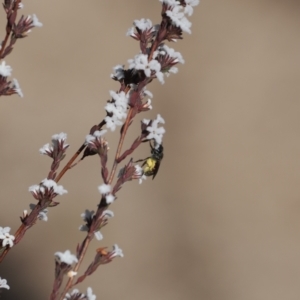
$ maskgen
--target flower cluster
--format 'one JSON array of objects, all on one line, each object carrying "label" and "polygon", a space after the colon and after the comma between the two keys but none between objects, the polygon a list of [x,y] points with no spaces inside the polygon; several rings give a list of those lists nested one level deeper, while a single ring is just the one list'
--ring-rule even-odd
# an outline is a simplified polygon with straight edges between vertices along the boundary
[{"label": "flower cluster", "polygon": [[107,210],[103,211],[99,218],[97,222],[92,222],[98,217],[95,213],[95,211],[85,210],[85,212],[81,214],[81,216],[86,223],[85,225],[81,225],[79,228],[80,231],[84,231],[88,232],[91,230],[94,234],[96,239],[98,240],[102,240],[103,236],[100,230],[103,227],[108,223],[108,219],[113,217],[114,215],[113,211]]},{"label": "flower cluster", "polygon": [[[15,44],[18,39],[26,37],[33,27],[41,27],[42,23],[38,19],[36,15],[28,16],[26,17],[22,16],[17,23],[16,21],[17,15],[17,11],[23,8],[23,4],[18,1],[14,0],[5,0],[3,6],[4,10],[7,16],[6,32],[6,36],[0,47],[0,59],[4,58],[11,53]],[[6,96],[16,94],[23,98],[23,93],[17,80],[13,78],[13,81],[8,81],[7,77],[11,75],[12,68],[6,64],[4,60],[0,65],[0,96]],[[7,46],[6,43],[10,40]]]},{"label": "flower cluster", "polygon": [[[63,132],[52,136],[51,143],[46,144],[40,149],[40,153],[51,158],[52,162],[48,175],[40,184],[29,187],[29,191],[38,202],[30,205],[31,210],[30,215],[25,209],[21,218],[22,224],[15,236],[9,234],[10,227],[0,228],[0,242],[5,251],[19,242],[27,230],[39,220],[48,221],[48,208],[60,204],[52,200],[57,196],[68,192],[62,186],[57,184],[62,176],[86,157],[96,155],[100,158],[102,183],[98,188],[100,195],[97,210],[86,209],[81,216],[85,223],[79,227],[80,231],[86,232],[85,238],[77,245],[75,256],[70,250],[55,253],[55,276],[52,293],[50,299],[75,300],[79,299],[96,300],[90,287],[85,295],[75,288],[70,294],[70,289],[81,282],[88,276],[94,273],[100,265],[110,263],[115,257],[123,257],[123,251],[115,244],[110,252],[105,246],[97,249],[93,260],[81,276],[75,278],[88,248],[94,238],[99,241],[103,239],[102,229],[114,215],[108,208],[117,198],[117,194],[126,182],[137,180],[140,184],[149,176],[155,177],[158,171],[164,155],[163,138],[166,131],[162,125],[166,123],[159,113],[153,120],[140,118],[140,133],[127,149],[123,149],[125,137],[136,116],[152,109],[152,94],[146,87],[156,78],[162,85],[168,75],[178,73],[177,63],[183,64],[184,60],[181,54],[165,44],[167,41],[172,42],[181,39],[183,31],[190,33],[191,24],[187,17],[192,15],[194,6],[198,4],[200,0],[159,0],[162,4],[161,20],[160,24],[153,24],[151,20],[144,18],[133,22],[133,27],[128,30],[127,35],[139,42],[139,53],[132,58],[128,60],[128,68],[123,65],[114,66],[111,78],[120,84],[118,91],[110,91],[110,98],[104,106],[106,115],[100,123],[92,127],[83,144],[59,173],[57,172],[69,146],[66,142],[67,135]],[[23,7],[18,0],[5,0],[4,7],[7,17],[7,31],[10,37],[10,43],[3,42],[0,51],[0,60],[11,52],[17,39],[26,37],[33,27],[38,27],[42,26],[35,15],[21,18],[16,23],[16,12]],[[11,74],[12,68],[3,61],[0,67],[0,95],[7,95],[17,93],[22,96],[21,90],[16,80],[12,84],[6,80]],[[120,126],[120,135],[111,170],[107,166],[109,150],[106,135],[108,131],[113,132]],[[150,155],[143,159],[133,160],[132,153],[144,143],[150,147]],[[59,294],[65,275],[69,278],[59,297]],[[0,279],[0,287],[9,288],[4,281]],[[74,163],[81,151],[84,151],[81,159]]]},{"label": "flower cluster", "polygon": [[10,227],[3,227],[5,228],[0,227],[0,237],[1,243],[0,245],[3,247],[9,246],[11,248],[14,244],[15,237],[14,236],[9,234],[9,233],[11,229]]},{"label": "flower cluster", "polygon": [[41,149],[40,147],[40,154],[46,155],[57,161],[61,161],[65,156],[65,153],[69,146],[66,142],[67,134],[62,132],[61,133],[53,135],[51,145],[49,143],[45,144]]},{"label": "flower cluster", "polygon": [[13,81],[7,81],[7,77],[12,75],[11,74],[12,69],[8,64],[7,66],[5,61],[1,61],[3,62],[0,65],[0,96],[6,96],[10,95],[17,94],[21,97],[23,97],[23,94],[18,82],[17,79],[13,79]]},{"label": "flower cluster", "polygon": [[54,206],[57,204],[51,200],[57,196],[58,195],[62,195],[68,192],[64,189],[62,185],[56,185],[58,184],[54,181],[50,179],[45,179],[38,185],[33,185],[29,187],[29,190],[35,199],[41,202],[47,202],[49,206]]}]

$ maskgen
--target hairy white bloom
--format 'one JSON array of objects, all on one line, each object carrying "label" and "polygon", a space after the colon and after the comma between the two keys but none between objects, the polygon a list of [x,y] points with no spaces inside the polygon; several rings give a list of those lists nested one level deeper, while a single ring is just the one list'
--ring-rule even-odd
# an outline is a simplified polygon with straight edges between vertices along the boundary
[{"label": "hairy white bloom", "polygon": [[108,194],[106,197],[106,202],[107,204],[111,204],[115,199],[115,198],[112,194]]},{"label": "hairy white bloom", "polygon": [[11,76],[12,68],[8,65],[6,65],[5,61],[2,61],[1,65],[0,63],[0,75],[4,77],[6,77]]},{"label": "hairy white bloom", "polygon": [[99,229],[98,231],[96,231],[94,232],[95,238],[99,241],[103,239],[103,236],[101,232],[100,231]]},{"label": "hairy white bloom", "polygon": [[174,59],[174,62],[178,63],[178,62],[183,64],[185,62],[183,58],[181,53],[176,51],[172,48],[164,44],[159,50],[159,54],[163,55],[166,54],[170,57]]},{"label": "hairy white bloom", "polygon": [[32,19],[33,23],[31,24],[35,27],[42,27],[43,25],[41,22],[40,23],[36,15],[34,14],[33,13]]},{"label": "hairy white bloom", "polygon": [[184,31],[190,34],[191,34],[191,29],[190,31],[191,23],[187,18],[186,18],[184,13],[182,10],[182,6],[177,6],[172,9],[173,10],[168,10],[166,11],[166,15],[170,18],[177,27],[179,27]]},{"label": "hairy white bloom", "polygon": [[[74,289],[71,294],[67,293],[65,296],[64,300],[74,299],[75,296],[78,297],[75,299],[86,299],[85,295],[81,293],[80,293],[78,289]],[[74,297],[72,297],[73,295]]]},{"label": "hairy white bloom", "polygon": [[144,181],[142,180],[146,180],[147,178],[145,174],[144,176],[144,172],[140,165],[136,165],[134,166],[135,168],[135,172],[133,176],[134,179],[139,179],[139,184],[140,184]]},{"label": "hairy white bloom", "polygon": [[55,193],[59,195],[64,195],[62,194],[68,193],[68,191],[64,189],[62,185],[57,185],[57,183],[56,182],[52,180],[45,179],[43,180],[42,181],[42,185],[48,188],[49,189],[53,188],[54,192]]},{"label": "hairy white bloom", "polygon": [[124,256],[123,252],[121,248],[120,249],[116,243],[114,246],[113,244],[113,249],[111,257],[115,257],[117,256],[124,257]]},{"label": "hairy white bloom", "polygon": [[78,260],[75,255],[71,254],[70,250],[66,250],[63,254],[63,252],[56,252],[55,255],[56,259],[61,263],[65,263],[69,265],[71,265],[78,262]]},{"label": "hairy white bloom", "polygon": [[103,184],[99,186],[98,189],[101,194],[106,194],[110,192],[111,190],[111,186],[106,184]]},{"label": "hairy white bloom", "polygon": [[53,146],[48,143],[46,144],[41,148],[39,150],[40,154],[46,155],[47,154],[52,152],[53,150]]},{"label": "hairy white bloom", "polygon": [[24,96],[21,89],[19,84],[17,80],[18,79],[13,79],[13,88],[16,93],[22,98]]},{"label": "hairy white bloom", "polygon": [[134,22],[134,26],[138,28],[142,31],[148,30],[153,27],[152,24],[151,20],[149,19],[145,19],[143,18],[139,20],[135,20]]},{"label": "hairy white bloom", "polygon": [[[57,185],[57,184],[54,180],[50,180],[46,178],[47,179],[42,180],[41,184],[39,185],[33,185],[29,187],[29,192],[31,192],[33,196],[37,199],[41,196],[45,195],[46,193],[49,194],[49,193],[52,194],[53,197],[57,195],[63,195],[64,194],[68,192],[68,191],[64,189],[62,185]],[[53,193],[56,194],[56,195],[53,195]]]},{"label": "hairy white bloom", "polygon": [[7,280],[5,279],[1,279],[1,276],[0,278],[0,288],[3,288],[10,289],[9,285],[7,284]]},{"label": "hairy white bloom", "polygon": [[106,127],[111,129],[113,131],[115,130],[116,126],[121,125],[124,123],[120,120],[127,118],[127,113],[128,99],[129,95],[124,92],[117,93],[113,91],[109,91],[111,96],[114,101],[106,104],[105,109],[105,110],[112,115],[105,117],[106,125]]},{"label": "hairy white bloom", "polygon": [[90,134],[87,135],[85,139],[87,145],[88,144],[94,142],[94,141],[102,136],[107,133],[107,130],[100,130],[102,131],[96,130],[92,135]]},{"label": "hairy white bloom", "polygon": [[145,117],[142,121],[142,123],[146,124],[147,126],[149,124],[151,120],[149,119],[145,119]]},{"label": "hairy white bloom", "polygon": [[9,234],[9,233],[11,229],[10,227],[3,227],[5,228],[0,227],[0,240],[2,240],[2,247],[6,247],[8,244],[10,248],[11,247],[14,245],[14,242],[13,242],[15,238],[14,236]]},{"label": "hairy white bloom", "polygon": [[114,215],[113,211],[109,210],[104,210],[106,211],[103,211],[102,215],[105,215],[105,217],[110,218],[114,217]]},{"label": "hairy white bloom", "polygon": [[147,131],[149,132],[148,136],[146,138],[149,140],[154,139],[157,144],[162,144],[162,142],[163,134],[165,133],[165,129],[162,127],[158,127],[159,124],[164,124],[165,122],[163,118],[158,114],[156,119],[152,121],[152,125],[147,127]]},{"label": "hairy white bloom", "polygon": [[87,290],[87,295],[86,293],[87,300],[96,300],[96,295],[94,295],[91,287],[88,287]]},{"label": "hairy white bloom", "polygon": [[160,64],[157,60],[153,59],[149,62],[148,61],[148,56],[144,54],[139,54],[134,57],[134,59],[128,59],[129,67],[138,70],[143,70],[146,76],[149,77],[156,75],[156,76],[161,83],[164,83],[163,77],[163,73],[159,71],[162,69]]},{"label": "hairy white bloom", "polygon": [[67,134],[63,132],[62,132],[58,134],[54,134],[52,137],[52,141],[56,141],[54,140],[61,141],[65,141],[67,138]]},{"label": "hairy white bloom", "polygon": [[115,77],[116,78],[119,80],[123,79],[124,77],[124,66],[122,65],[117,65],[113,68],[114,72],[115,73],[111,74],[111,78]]},{"label": "hairy white bloom", "polygon": [[191,16],[193,13],[193,6],[197,6],[198,5],[200,1],[198,0],[185,0],[186,6],[184,8],[184,13],[185,13],[189,16]]},{"label": "hairy white bloom", "polygon": [[126,33],[126,36],[130,36],[134,38],[137,38],[137,33],[136,35],[135,29],[136,28],[132,27],[128,29]]}]

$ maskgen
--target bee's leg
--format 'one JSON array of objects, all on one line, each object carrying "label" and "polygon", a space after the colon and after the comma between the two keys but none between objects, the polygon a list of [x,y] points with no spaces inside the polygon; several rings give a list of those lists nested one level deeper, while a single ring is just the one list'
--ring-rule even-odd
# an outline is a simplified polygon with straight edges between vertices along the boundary
[{"label": "bee's leg", "polygon": [[132,162],[135,163],[145,161],[145,159],[141,159],[139,160]]},{"label": "bee's leg", "polygon": [[133,162],[133,163],[142,162],[142,161],[146,162],[147,160],[148,159],[152,157],[146,157],[148,158],[138,160]]},{"label": "bee's leg", "polygon": [[149,143],[151,148],[151,152],[154,148],[152,145],[151,141],[150,140]]}]

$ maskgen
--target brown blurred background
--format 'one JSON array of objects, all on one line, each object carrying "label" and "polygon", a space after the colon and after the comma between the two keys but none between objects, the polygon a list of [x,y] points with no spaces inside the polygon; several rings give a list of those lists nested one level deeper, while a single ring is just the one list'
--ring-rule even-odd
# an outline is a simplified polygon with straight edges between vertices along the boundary
[{"label": "brown blurred background", "polygon": [[[125,257],[101,268],[79,287],[83,292],[90,285],[99,299],[148,300],[152,299],[175,300],[184,299],[199,300],[295,300],[300,298],[300,83],[300,2],[295,0],[203,1],[192,16],[192,35],[185,34],[184,40],[171,45],[183,54],[186,63],[179,67],[179,73],[169,77],[164,85],[155,82],[149,88],[154,94],[154,110],[140,117],[152,118],[159,112],[166,120],[165,157],[158,175],[154,181],[149,179],[141,185],[136,182],[127,183],[119,193],[117,202],[110,207],[116,215],[103,231],[103,242],[94,241],[84,266],[88,265],[96,248],[117,243],[124,251]],[[111,90],[116,90],[119,86],[109,78],[113,65],[125,63],[138,52],[138,43],[124,35],[134,19],[149,18],[155,23],[159,21],[160,5],[158,1],[143,0],[25,1],[24,14],[36,14],[45,27],[33,30],[28,38],[18,42],[14,51],[6,60],[13,68],[13,76],[18,79],[25,95],[24,99],[16,97],[1,98],[0,197],[1,201],[0,226],[10,226],[13,233],[21,223],[18,218],[33,200],[27,188],[45,178],[49,169],[50,159],[39,155],[38,149],[49,141],[53,133],[67,132],[70,145],[69,157],[76,150],[91,127],[104,117],[103,108]],[[58,199],[61,203],[58,207],[50,210],[48,223],[40,222],[26,234],[25,239],[10,252],[0,269],[0,276],[7,279],[12,290],[2,293],[2,299],[48,299],[52,287],[54,270],[54,252],[69,249],[74,253],[76,245],[85,236],[77,230],[82,221],[79,215],[87,208],[94,209],[99,200],[97,186],[101,184],[98,159],[92,156],[66,175],[61,182],[69,193]],[[149,150],[144,144],[135,158],[145,157]],[[112,150],[118,137],[116,133],[108,136]],[[133,129],[127,143],[136,137],[137,131]],[[1,27],[4,36],[4,16],[2,12]]]}]

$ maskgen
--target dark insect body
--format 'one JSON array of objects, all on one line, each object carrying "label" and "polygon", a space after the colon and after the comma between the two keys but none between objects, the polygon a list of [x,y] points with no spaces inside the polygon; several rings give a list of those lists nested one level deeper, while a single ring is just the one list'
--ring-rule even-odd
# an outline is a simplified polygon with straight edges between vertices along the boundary
[{"label": "dark insect body", "polygon": [[163,158],[163,146],[159,144],[156,146],[154,148],[150,142],[151,152],[151,156],[141,160],[136,161],[139,162],[143,161],[143,164],[142,164],[144,175],[149,176],[153,176],[152,179],[154,179],[158,172],[161,162]]}]

